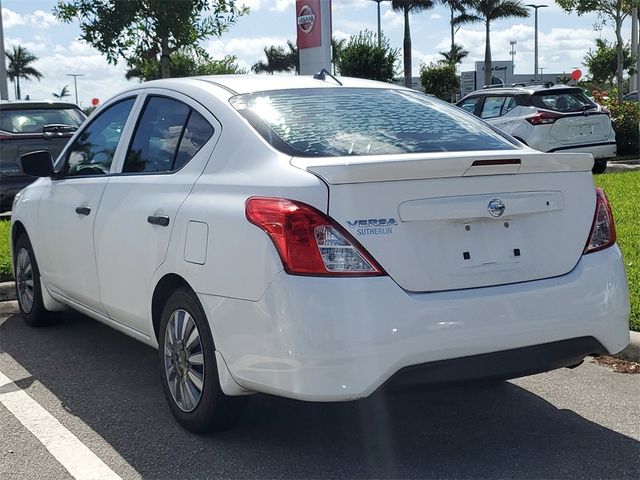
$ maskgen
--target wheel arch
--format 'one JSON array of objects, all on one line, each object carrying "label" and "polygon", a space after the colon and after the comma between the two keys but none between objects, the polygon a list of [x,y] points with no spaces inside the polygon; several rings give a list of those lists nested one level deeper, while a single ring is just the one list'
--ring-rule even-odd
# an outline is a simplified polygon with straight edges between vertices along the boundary
[{"label": "wheel arch", "polygon": [[17,241],[18,237],[22,234],[24,234],[28,236],[26,229],[21,221],[15,221],[12,227],[11,238],[12,242],[12,246]]},{"label": "wheel arch", "polygon": [[159,333],[162,311],[167,299],[172,292],[181,287],[185,287],[193,291],[193,290],[187,281],[179,275],[174,273],[164,274],[157,284],[153,292],[151,309],[152,317],[152,321],[156,342],[159,338]]}]

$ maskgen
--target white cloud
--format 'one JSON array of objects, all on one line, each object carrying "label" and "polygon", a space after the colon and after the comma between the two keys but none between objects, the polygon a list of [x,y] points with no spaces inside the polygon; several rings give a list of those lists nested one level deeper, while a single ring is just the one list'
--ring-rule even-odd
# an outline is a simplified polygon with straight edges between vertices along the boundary
[{"label": "white cloud", "polygon": [[242,59],[246,64],[255,58],[254,62],[264,56],[263,49],[272,45],[287,48],[287,39],[283,37],[266,37],[239,38],[235,38],[228,40],[216,39],[205,44],[205,48],[210,55],[216,59],[220,59],[227,55],[235,55],[238,57],[246,57]]},{"label": "white cloud", "polygon": [[442,17],[443,16],[437,13],[435,13],[431,15],[430,18],[431,19],[435,20],[436,19],[441,19]]},{"label": "white cloud", "polygon": [[2,8],[2,13],[3,29],[10,29],[16,26],[25,25],[26,21],[24,17],[17,13],[7,8]]},{"label": "white cloud", "polygon": [[244,6],[249,8],[250,12],[253,13],[261,9],[261,0],[241,0],[240,2],[240,6]]},{"label": "white cloud", "polygon": [[404,25],[404,20],[403,15],[393,10],[390,9],[385,11],[382,15],[382,21],[385,30],[390,29],[401,27]]},{"label": "white cloud", "polygon": [[31,14],[21,15],[7,8],[2,8],[3,28],[8,30],[18,26],[23,26],[28,25],[35,28],[42,29],[47,29],[59,23],[53,14],[41,10],[37,10]]},{"label": "white cloud", "polygon": [[48,28],[59,23],[55,16],[53,14],[40,10],[36,10],[33,14],[29,16],[29,20],[34,27],[41,28]]},{"label": "white cloud", "polygon": [[13,46],[20,46],[26,49],[31,53],[39,56],[44,53],[48,53],[48,47],[45,43],[41,42],[33,42],[25,41],[18,37],[7,37],[5,40],[5,48],[11,51]]},{"label": "white cloud", "polygon": [[270,11],[275,11],[282,12],[289,9],[293,9],[295,4],[295,0],[275,0],[274,5],[270,7]]}]

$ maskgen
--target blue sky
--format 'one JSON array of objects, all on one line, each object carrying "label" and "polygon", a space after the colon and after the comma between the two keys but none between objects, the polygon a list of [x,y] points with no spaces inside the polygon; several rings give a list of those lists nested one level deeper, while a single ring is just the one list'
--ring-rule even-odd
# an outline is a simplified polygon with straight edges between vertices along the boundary
[{"label": "blue sky", "polygon": [[[130,84],[124,78],[125,64],[109,65],[97,51],[78,40],[80,33],[78,23],[60,24],[51,13],[56,2],[52,0],[1,0],[6,49],[13,44],[22,44],[40,58],[35,65],[45,76],[41,81],[21,82],[22,91],[33,99],[48,98],[65,85],[74,85],[67,73],[79,73],[85,75],[77,80],[81,105],[88,105],[93,97],[105,99]],[[220,38],[210,39],[203,44],[216,59],[228,54],[236,55],[242,67],[248,68],[263,57],[263,47],[270,45],[285,45],[287,40],[295,40],[295,17],[294,0],[240,0],[250,7],[251,13],[243,18]],[[537,4],[548,4],[549,8],[539,9],[539,65],[546,68],[545,72],[569,72],[576,67],[582,67],[582,58],[598,37],[614,40],[614,29],[609,24],[598,31],[592,27],[598,21],[595,15],[579,16],[565,13],[551,0],[541,0]],[[449,40],[448,11],[440,6],[413,16],[411,21],[413,45],[413,68],[416,75],[420,65],[439,58],[438,52],[448,49]],[[492,27],[491,41],[494,60],[509,60],[510,40],[517,40],[516,73],[533,73],[534,30],[532,17],[524,19],[512,19],[495,22]],[[372,0],[333,0],[333,32],[337,38],[346,38],[364,29],[377,30],[376,5]],[[462,27],[455,40],[471,52],[461,70],[472,70],[474,61],[484,58],[484,28],[481,24]],[[389,4],[382,2],[382,29],[393,47],[402,49],[403,20],[401,15],[391,10]],[[630,38],[630,19],[625,24],[625,38]]]}]

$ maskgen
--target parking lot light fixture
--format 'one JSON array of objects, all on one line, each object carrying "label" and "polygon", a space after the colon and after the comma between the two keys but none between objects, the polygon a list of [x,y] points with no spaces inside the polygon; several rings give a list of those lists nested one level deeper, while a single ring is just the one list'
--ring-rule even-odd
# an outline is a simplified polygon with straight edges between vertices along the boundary
[{"label": "parking lot light fixture", "polygon": [[549,5],[539,4],[541,5],[532,4],[528,4],[524,6],[535,9],[534,22],[535,47],[534,58],[534,81],[538,79],[538,8],[545,8]]}]

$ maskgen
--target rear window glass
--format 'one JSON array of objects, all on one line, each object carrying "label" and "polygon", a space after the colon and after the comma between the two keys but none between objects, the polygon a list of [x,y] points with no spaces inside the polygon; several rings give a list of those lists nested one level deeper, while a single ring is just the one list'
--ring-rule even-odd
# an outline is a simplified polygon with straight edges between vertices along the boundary
[{"label": "rear window glass", "polygon": [[531,97],[531,101],[534,106],[545,109],[562,112],[577,112],[586,110],[596,108],[596,104],[589,99],[581,90],[564,90],[562,91],[556,91],[540,93],[536,93]]},{"label": "rear window glass", "polygon": [[47,125],[65,125],[75,127],[79,127],[86,117],[77,109],[72,108],[56,109],[46,109],[28,109],[4,110],[0,111],[0,130],[12,133],[43,133],[43,128]]},{"label": "rear window glass", "polygon": [[274,91],[240,95],[232,98],[231,103],[270,144],[279,150],[294,156],[320,157],[325,156],[375,155],[448,151],[495,150],[517,149],[515,145],[491,127],[453,106],[419,93],[388,89],[321,88]]}]

